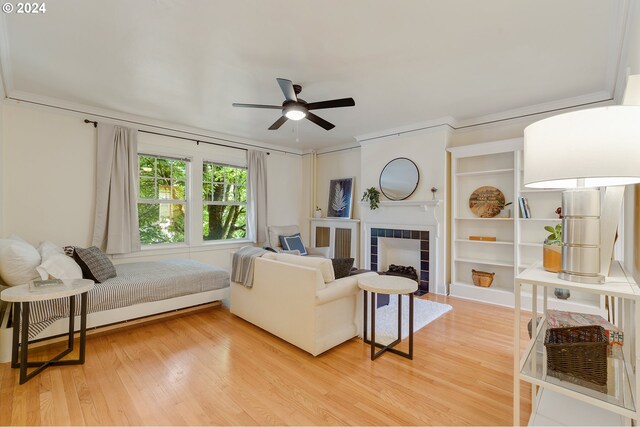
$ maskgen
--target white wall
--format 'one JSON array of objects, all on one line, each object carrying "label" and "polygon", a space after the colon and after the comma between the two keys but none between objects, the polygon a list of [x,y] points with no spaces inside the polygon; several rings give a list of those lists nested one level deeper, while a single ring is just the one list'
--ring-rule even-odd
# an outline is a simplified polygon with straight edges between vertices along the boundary
[{"label": "white wall", "polygon": [[52,114],[45,111],[16,106],[6,105],[4,109],[5,137],[2,164],[4,187],[3,201],[4,221],[4,235],[17,234],[33,244],[46,239],[62,244],[85,246],[90,245],[93,219],[95,175],[95,131],[93,127],[85,124],[79,118]]},{"label": "white wall", "polygon": [[361,151],[359,146],[355,148],[324,154],[318,154],[316,163],[317,173],[316,172],[317,198],[316,205],[322,209],[323,216],[327,216],[330,180],[342,178],[354,177],[353,201],[352,218],[360,218],[360,209],[359,202],[364,189],[361,180]]},{"label": "white wall", "polygon": [[[445,126],[435,128],[380,138],[362,143],[361,154],[361,188],[375,187],[379,189],[379,179],[381,171],[388,162],[399,157],[405,157],[411,160],[417,165],[419,172],[419,182],[415,192],[406,200],[411,201],[431,201],[433,196],[430,189],[435,186],[438,190],[435,197],[442,201],[435,211],[435,215],[439,222],[440,234],[437,239],[437,263],[436,274],[430,284],[431,292],[444,293],[446,289],[449,253],[446,236],[448,228],[446,189],[449,175],[446,149],[450,136],[449,128]],[[418,212],[419,207],[413,207],[408,211],[403,211],[402,215],[406,215],[406,222],[397,218],[399,208],[381,206],[378,210],[371,212],[365,203],[361,217],[365,221],[399,224],[406,223],[421,224],[409,218],[428,218],[427,212]],[[361,257],[365,253],[363,241],[361,252]],[[381,201],[388,200],[381,193]]]},{"label": "white wall", "polygon": [[[89,246],[92,238],[94,207],[96,129],[92,126],[85,124],[80,116],[18,105],[5,105],[2,112],[4,144],[1,161],[3,186],[2,207],[3,226],[2,235],[16,234],[35,245],[45,239],[61,245]],[[267,159],[268,176],[269,218],[294,223],[307,216],[303,209],[305,198],[302,193],[303,175],[301,156],[284,154],[273,151]],[[178,154],[196,159],[215,160],[241,165],[247,164],[244,150],[226,148],[172,138],[139,133],[139,151],[163,154]],[[193,223],[192,240],[196,246],[166,250],[145,251],[129,256],[117,256],[115,262],[127,262],[175,257],[191,258],[229,268],[231,251],[243,244],[196,245],[202,241],[197,224]],[[191,210],[201,209],[201,201],[196,201]],[[194,172],[194,185],[201,176]]]},{"label": "white wall", "polygon": [[303,241],[308,244],[309,240],[309,229],[308,224],[309,212],[308,171],[308,160],[307,156],[288,155],[272,151],[268,158],[268,187],[267,191],[268,205],[268,225],[299,225]]}]

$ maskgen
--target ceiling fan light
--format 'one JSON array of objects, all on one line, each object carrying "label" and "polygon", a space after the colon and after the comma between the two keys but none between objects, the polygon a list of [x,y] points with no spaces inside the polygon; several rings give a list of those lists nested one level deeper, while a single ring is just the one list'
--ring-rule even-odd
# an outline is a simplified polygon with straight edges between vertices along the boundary
[{"label": "ceiling fan light", "polygon": [[304,109],[298,106],[291,106],[293,107],[286,108],[284,116],[285,115],[288,119],[296,121],[304,119],[306,117],[307,113]]}]

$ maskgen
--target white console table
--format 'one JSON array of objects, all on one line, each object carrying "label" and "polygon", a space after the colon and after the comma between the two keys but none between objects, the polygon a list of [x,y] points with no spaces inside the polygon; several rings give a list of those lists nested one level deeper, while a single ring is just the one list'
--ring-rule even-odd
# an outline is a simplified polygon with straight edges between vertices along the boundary
[{"label": "white console table", "polygon": [[[640,381],[636,381],[634,370],[640,360],[640,340],[635,336],[640,327],[640,288],[624,270],[619,262],[614,262],[605,283],[593,285],[572,282],[559,279],[556,274],[544,271],[539,263],[520,273],[515,279],[514,377],[513,424],[520,425],[520,380],[532,383],[532,413],[529,424],[550,423],[555,424],[584,425],[586,419],[599,424],[605,424],[601,415],[608,415],[610,422],[620,425],[620,420],[629,426],[634,419],[637,425],[640,418],[640,408],[636,400],[640,394]],[[624,344],[621,351],[613,352],[608,359],[608,379],[607,392],[601,392],[548,375],[544,339],[547,327],[546,316],[549,292],[553,293],[554,287],[613,297],[615,301],[616,312],[613,321],[624,333]],[[520,351],[521,331],[521,299],[523,286],[532,286],[532,336],[522,356]],[[550,393],[570,397],[560,405],[551,403],[559,399],[546,399],[545,395]],[[543,299],[542,310],[538,309],[537,291],[542,286]],[[538,322],[538,315],[543,316]]]},{"label": "white console table", "polygon": [[[324,246],[330,246],[330,258],[341,257],[345,257],[354,258],[354,266],[360,268],[359,253],[358,248],[360,219],[326,218],[311,218],[311,247]],[[328,242],[320,240],[325,240],[319,234],[323,228],[328,229]]]}]

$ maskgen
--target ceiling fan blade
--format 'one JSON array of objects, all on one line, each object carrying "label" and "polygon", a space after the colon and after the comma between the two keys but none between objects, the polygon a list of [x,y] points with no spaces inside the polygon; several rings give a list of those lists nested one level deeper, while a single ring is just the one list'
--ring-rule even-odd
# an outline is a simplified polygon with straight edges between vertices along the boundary
[{"label": "ceiling fan blade", "polygon": [[277,78],[277,81],[283,93],[286,100],[291,101],[297,101],[297,97],[294,90],[293,85],[293,84],[290,80],[279,78]]},{"label": "ceiling fan blade", "polygon": [[259,104],[251,104],[237,103],[233,103],[232,106],[235,107],[255,108],[272,109],[282,109],[282,106],[265,105]]},{"label": "ceiling fan blade", "polygon": [[310,103],[306,104],[307,109],[310,110],[322,109],[344,107],[348,107],[355,106],[355,102],[353,98],[344,98],[340,99],[337,99]]},{"label": "ceiling fan blade", "polygon": [[308,112],[306,116],[307,119],[320,126],[326,130],[330,130],[336,126],[327,121],[312,113]]},{"label": "ceiling fan blade", "polygon": [[276,130],[280,128],[288,119],[286,116],[282,115],[279,119],[274,122],[268,129],[271,130]]}]

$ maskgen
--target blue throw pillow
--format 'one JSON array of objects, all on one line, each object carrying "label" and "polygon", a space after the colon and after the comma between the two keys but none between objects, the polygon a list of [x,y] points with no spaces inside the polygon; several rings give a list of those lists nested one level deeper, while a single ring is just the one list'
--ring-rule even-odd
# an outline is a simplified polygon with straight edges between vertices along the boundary
[{"label": "blue throw pillow", "polygon": [[286,246],[283,244],[283,248],[287,250],[296,250],[300,251],[300,255],[305,256],[307,255],[306,249],[302,241],[299,233],[292,236],[285,236],[284,238]]},{"label": "blue throw pillow", "polygon": [[285,238],[289,237],[293,237],[297,236],[300,237],[300,233],[298,233],[291,235],[287,236],[283,235],[279,235],[280,244],[283,249],[284,250],[288,250],[287,244],[285,240]]}]

